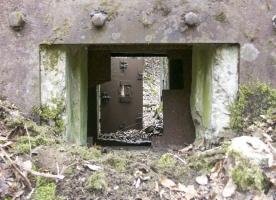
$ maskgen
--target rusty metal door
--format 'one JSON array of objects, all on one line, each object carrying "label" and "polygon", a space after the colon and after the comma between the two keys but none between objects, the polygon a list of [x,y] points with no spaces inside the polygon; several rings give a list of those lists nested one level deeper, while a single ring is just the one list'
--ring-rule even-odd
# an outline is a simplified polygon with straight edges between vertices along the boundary
[{"label": "rusty metal door", "polygon": [[116,132],[117,130],[142,129],[143,97],[143,77],[144,59],[140,58],[120,57],[111,57],[111,81],[105,83],[101,85],[101,133],[107,133]]}]

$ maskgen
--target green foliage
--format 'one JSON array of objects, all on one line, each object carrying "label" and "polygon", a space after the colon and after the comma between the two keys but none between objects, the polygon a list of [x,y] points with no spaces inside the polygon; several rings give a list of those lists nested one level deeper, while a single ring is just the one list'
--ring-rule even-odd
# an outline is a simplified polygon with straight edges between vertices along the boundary
[{"label": "green foliage", "polygon": [[90,191],[102,191],[102,192],[106,190],[108,186],[108,181],[106,176],[104,172],[94,172],[93,174],[89,176],[86,182],[86,189]]},{"label": "green foliage", "polygon": [[76,156],[80,156],[83,158],[81,159],[88,160],[96,160],[100,158],[101,157],[101,153],[100,150],[97,149],[93,147],[91,148],[89,148],[85,146],[77,146],[75,147],[71,150],[71,154]]},{"label": "green foliage", "polygon": [[[19,137],[16,143],[16,148],[15,146],[17,153],[20,153],[25,154],[29,153],[30,149],[30,145],[31,143],[31,149],[33,149],[38,146],[43,145],[48,145],[52,143],[54,143],[55,142],[46,137],[41,134],[34,137],[30,137],[26,136]],[[30,141],[30,144],[29,143]]]},{"label": "green foliage", "polygon": [[244,158],[237,152],[230,151],[229,154],[231,156],[235,159],[235,166],[231,171],[231,176],[233,180],[242,191],[245,191],[253,189],[257,189],[261,192],[264,188],[265,182],[265,178],[262,172],[258,166],[249,162],[248,160]]},{"label": "green foliage", "polygon": [[230,108],[231,114],[231,119],[230,123],[232,128],[233,129],[239,132],[241,132],[245,127],[249,126],[257,120],[260,120],[260,115],[269,115],[272,110],[276,108],[276,90],[271,88],[267,84],[258,82],[257,83],[248,85],[244,85],[240,86],[239,94],[239,98],[232,104]]},{"label": "green foliage", "polygon": [[33,195],[32,199],[35,200],[56,200],[57,198],[55,194],[56,192],[56,184],[53,182],[46,179],[42,177],[38,177],[37,180],[36,184],[37,186]]},{"label": "green foliage", "polygon": [[53,131],[57,134],[59,134],[63,132],[64,130],[64,121],[62,118],[62,114],[64,113],[65,109],[64,103],[64,99],[61,99],[59,100],[55,98],[50,102],[54,104],[54,106],[42,105],[41,107],[37,108],[33,108],[33,113],[39,114],[41,122],[43,124],[51,125],[49,124],[52,122],[54,123],[54,127]]},{"label": "green foliage", "polygon": [[208,174],[211,170],[213,167],[213,163],[209,163],[211,162],[209,161],[207,155],[206,157],[197,155],[192,155],[192,156],[188,158],[188,167],[195,170],[196,171],[201,173],[202,174]]},{"label": "green foliage", "polygon": [[156,165],[157,168],[162,169],[170,168],[175,166],[176,162],[175,158],[171,155],[167,153],[165,154],[163,154],[157,162]]},{"label": "green foliage", "polygon": [[124,172],[126,169],[127,164],[127,160],[123,157],[119,157],[119,156],[113,154],[109,154],[107,159],[103,162],[106,164],[107,164],[113,168],[117,171],[120,172]]}]

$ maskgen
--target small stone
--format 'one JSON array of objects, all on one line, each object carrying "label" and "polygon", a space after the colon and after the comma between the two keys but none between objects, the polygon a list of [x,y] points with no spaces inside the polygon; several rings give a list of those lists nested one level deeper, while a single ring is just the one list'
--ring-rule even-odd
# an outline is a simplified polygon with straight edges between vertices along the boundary
[{"label": "small stone", "polygon": [[224,198],[227,198],[232,196],[235,192],[237,188],[237,185],[232,181],[234,180],[230,179],[229,180],[223,190],[222,194]]},{"label": "small stone", "polygon": [[250,161],[258,165],[266,166],[270,166],[271,160],[273,161],[273,155],[270,151],[267,145],[257,137],[245,136],[240,136],[242,137],[237,137],[232,140],[230,147],[230,149],[236,152],[239,152],[242,156],[246,158]]},{"label": "small stone", "polygon": [[192,27],[193,26],[197,26],[200,22],[199,16],[196,14],[192,12],[188,12],[190,13],[185,14],[184,19],[184,23],[187,25]]},{"label": "small stone", "polygon": [[10,13],[8,19],[9,19],[9,23],[10,27],[14,29],[16,31],[21,31],[19,30],[23,29],[25,22],[25,15],[20,11],[15,11]]},{"label": "small stone", "polygon": [[103,12],[96,12],[98,13],[94,13],[90,15],[92,18],[92,24],[96,27],[100,28],[100,27],[104,26],[105,22],[107,19],[107,15]]},{"label": "small stone", "polygon": [[275,16],[274,15],[272,19],[272,23],[274,27],[275,29],[276,27],[276,15]]},{"label": "small stone", "polygon": [[208,180],[207,176],[204,175],[196,177],[196,182],[200,185],[207,185],[208,184]]}]

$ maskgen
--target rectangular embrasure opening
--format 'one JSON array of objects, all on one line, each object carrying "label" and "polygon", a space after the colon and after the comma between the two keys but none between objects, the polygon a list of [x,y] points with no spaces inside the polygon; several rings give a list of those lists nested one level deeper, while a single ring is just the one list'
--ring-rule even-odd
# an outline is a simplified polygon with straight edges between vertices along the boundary
[{"label": "rectangular embrasure opening", "polygon": [[238,87],[238,53],[239,46],[234,44],[195,44],[191,45],[159,44],[114,45],[41,45],[40,54],[41,76],[41,102],[48,105],[54,109],[59,105],[63,105],[67,109],[59,116],[64,122],[64,128],[68,140],[81,144],[92,143],[108,145],[152,145],[157,147],[171,145],[182,145],[193,142],[196,137],[210,136],[227,127],[230,121],[227,115],[227,101],[235,96]]}]

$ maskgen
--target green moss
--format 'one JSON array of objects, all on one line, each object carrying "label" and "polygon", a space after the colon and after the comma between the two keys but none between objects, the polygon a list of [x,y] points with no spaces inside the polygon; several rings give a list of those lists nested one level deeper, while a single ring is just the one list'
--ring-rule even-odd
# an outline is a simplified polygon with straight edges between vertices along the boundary
[{"label": "green moss", "polygon": [[155,0],[154,5],[154,10],[161,12],[162,15],[165,16],[170,15],[168,14],[172,11],[171,10],[168,6],[167,3],[169,3],[165,0]]},{"label": "green moss", "polygon": [[227,17],[225,13],[223,12],[222,12],[218,13],[218,14],[214,16],[215,20],[221,22],[222,23],[226,23],[227,21]]},{"label": "green moss", "polygon": [[260,168],[256,165],[251,163],[246,159],[241,156],[238,152],[230,151],[229,151],[228,155],[234,158],[235,165],[233,169],[231,171],[231,176],[233,180],[237,185],[240,190],[245,191],[256,189],[260,191],[263,191],[265,183],[265,177]]},{"label": "green moss", "polygon": [[126,169],[127,164],[127,160],[123,157],[119,157],[119,156],[113,154],[109,154],[107,158],[104,162],[104,164],[106,164],[110,166],[116,170],[116,171],[120,172],[124,172]]},{"label": "green moss", "polygon": [[83,158],[81,159],[88,160],[96,160],[100,158],[101,157],[101,153],[100,150],[97,149],[93,147],[94,148],[89,148],[85,146],[76,146],[78,147],[74,147],[71,151],[71,154],[74,156],[80,156]]},{"label": "green moss", "polygon": [[244,36],[251,41],[254,41],[255,39],[254,33],[250,32],[244,32]]},{"label": "green moss", "polygon": [[100,191],[102,192],[106,190],[108,186],[108,180],[104,172],[94,172],[93,174],[89,176],[86,182],[86,189],[93,192],[94,191]]},{"label": "green moss", "polygon": [[171,155],[167,153],[165,154],[163,154],[157,162],[156,165],[157,167],[162,169],[167,168],[169,168],[175,166],[176,162],[175,158]]},{"label": "green moss", "polygon": [[157,113],[160,114],[163,112],[163,102],[160,102],[157,108],[156,109]]},{"label": "green moss", "polygon": [[41,51],[44,52],[46,57],[42,59],[42,63],[45,69],[45,70],[49,70],[51,71],[55,70],[57,66],[60,59],[61,59],[61,54],[64,52],[59,48],[54,48],[49,46],[51,45],[44,45],[41,47]]},{"label": "green moss", "polygon": [[210,162],[207,157],[197,155],[193,155],[187,159],[188,165],[188,167],[200,173],[201,174],[208,174],[211,170],[213,167],[213,163],[210,163]]},{"label": "green moss", "polygon": [[34,107],[32,112],[34,113],[32,114],[38,114],[40,117],[41,123],[44,124],[49,125],[52,123],[54,123],[53,130],[56,134],[60,134],[60,133],[64,132],[65,128],[64,125],[64,121],[62,118],[62,116],[65,111],[64,99],[63,98],[59,99],[53,98],[51,101],[52,104],[54,104],[54,106],[43,105],[40,107]]},{"label": "green moss", "polygon": [[107,13],[107,18],[108,20],[112,20],[118,13],[118,9],[120,8],[121,4],[119,1],[111,0],[101,0],[101,1],[100,5],[103,10]]},{"label": "green moss", "polygon": [[34,193],[32,197],[33,200],[54,200],[58,199],[55,194],[56,192],[56,185],[55,183],[48,180],[44,178],[40,177],[39,177],[36,184],[37,186]]},{"label": "green moss", "polygon": [[276,109],[276,90],[272,88],[268,85],[264,83],[256,82],[257,83],[252,83],[248,85],[244,85],[240,86],[238,99],[231,105],[230,109],[231,113],[231,117],[230,124],[233,129],[239,132],[243,132],[241,131],[252,124],[256,121],[261,120],[260,115],[270,115],[273,109]]},{"label": "green moss", "polygon": [[30,149],[30,145],[28,144],[31,144],[31,149],[33,149],[38,146],[43,145],[48,145],[54,143],[54,142],[55,141],[51,140],[43,135],[38,135],[34,137],[23,136],[18,138],[15,148],[17,153],[20,153],[25,154],[29,153]]},{"label": "green moss", "polygon": [[189,170],[187,165],[183,165],[183,163],[176,160],[171,154],[165,153],[159,159],[155,160],[151,163],[151,168],[155,170],[159,174],[161,174],[174,179],[177,180],[182,181],[181,179],[187,175],[187,173]]}]

